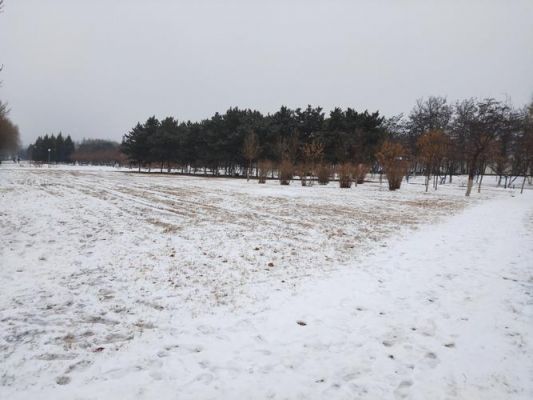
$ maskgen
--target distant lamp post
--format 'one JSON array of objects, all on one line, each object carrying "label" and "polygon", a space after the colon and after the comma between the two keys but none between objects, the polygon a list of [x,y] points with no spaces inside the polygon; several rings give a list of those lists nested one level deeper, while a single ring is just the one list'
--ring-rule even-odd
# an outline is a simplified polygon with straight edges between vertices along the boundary
[{"label": "distant lamp post", "polygon": [[48,167],[50,167],[51,150],[49,147],[48,150]]}]

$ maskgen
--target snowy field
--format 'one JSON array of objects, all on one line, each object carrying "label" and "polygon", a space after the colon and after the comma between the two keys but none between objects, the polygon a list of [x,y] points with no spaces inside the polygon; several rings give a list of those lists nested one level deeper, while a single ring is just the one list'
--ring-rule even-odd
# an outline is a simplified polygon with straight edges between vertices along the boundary
[{"label": "snowy field", "polygon": [[508,399],[533,399],[533,190],[506,190],[494,187],[494,178],[486,178],[481,193],[465,199],[462,178],[426,194],[420,180],[403,186],[398,192],[390,192],[376,180],[342,191],[337,185],[301,187],[297,181],[284,188],[275,180],[259,186],[256,181],[130,173],[109,168],[68,167],[36,168],[8,165],[0,165],[0,399]]}]

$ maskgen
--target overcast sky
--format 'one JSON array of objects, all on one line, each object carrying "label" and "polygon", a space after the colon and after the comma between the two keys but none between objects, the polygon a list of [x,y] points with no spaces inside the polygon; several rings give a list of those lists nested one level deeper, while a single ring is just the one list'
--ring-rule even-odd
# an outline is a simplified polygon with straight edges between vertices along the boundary
[{"label": "overcast sky", "polygon": [[308,104],[323,106],[326,111],[336,106],[378,110],[387,115],[409,112],[417,98],[442,94],[452,101],[466,97],[510,97],[516,106],[531,101],[533,93],[533,0],[469,1],[340,1],[273,1],[69,0],[5,0],[4,12],[0,16],[0,64],[4,64],[0,100],[9,102],[12,120],[19,125],[24,144],[28,144],[39,135],[61,131],[77,140],[88,137],[119,139],[136,123],[152,115],[159,117],[171,115],[181,120],[198,120],[235,106],[273,112],[281,105],[304,108]]}]

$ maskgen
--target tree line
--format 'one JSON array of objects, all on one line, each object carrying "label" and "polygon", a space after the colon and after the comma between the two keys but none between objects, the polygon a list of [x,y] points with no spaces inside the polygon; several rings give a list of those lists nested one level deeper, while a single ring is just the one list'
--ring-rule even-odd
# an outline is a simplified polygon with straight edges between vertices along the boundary
[{"label": "tree line", "polygon": [[[177,164],[193,170],[203,169],[212,173],[232,175],[238,174],[249,161],[268,160],[276,164],[288,158],[295,164],[303,161],[304,155],[303,146],[314,142],[323,144],[322,156],[325,161],[334,164],[345,162],[352,159],[360,159],[371,163],[377,146],[386,136],[384,117],[378,113],[358,112],[349,108],[345,110],[336,107],[326,119],[322,108],[309,106],[305,109],[292,110],[284,106],[274,114],[264,115],[257,110],[231,108],[223,114],[217,113],[212,117],[199,122],[180,122],[171,116],[160,121],[154,117],[150,117],[144,124],[138,123],[123,139],[121,148],[131,161],[140,167],[144,165],[159,164],[160,168]],[[252,134],[255,139],[254,146],[248,146],[246,154],[242,153],[246,138]]]},{"label": "tree line", "polygon": [[[38,137],[34,143],[28,146],[25,152],[26,157],[31,160],[37,162],[43,162],[64,163],[74,163],[100,165],[104,165],[127,164],[127,157],[120,151],[120,144],[114,141],[99,139],[84,139],[80,142],[74,143],[69,134],[64,138],[61,132],[57,136],[53,135],[47,135]],[[50,149],[50,158],[48,158],[48,149]]]},{"label": "tree line", "polygon": [[418,100],[409,114],[386,118],[378,112],[359,112],[351,108],[335,108],[326,115],[322,108],[309,106],[303,109],[282,107],[275,113],[265,115],[256,110],[233,108],[199,122],[183,121],[170,117],[160,120],[152,116],[143,123],[138,123],[124,136],[121,144],[107,140],[89,139],[75,145],[68,135],[65,139],[62,134],[40,137],[28,149],[28,156],[35,161],[47,161],[50,148],[50,161],[106,164],[125,163],[136,166],[140,172],[142,168],[202,174],[255,177],[263,184],[269,177],[279,179],[281,184],[288,184],[297,176],[303,186],[316,182],[324,184],[335,177],[342,188],[364,183],[366,174],[371,172],[386,176],[391,191],[399,188],[403,179],[415,174],[425,176],[425,189],[434,188],[458,174],[468,174],[467,196],[471,193],[476,178],[481,187],[485,172],[499,176],[498,184],[508,188],[518,177],[531,177],[533,166],[533,103],[528,107],[516,108],[507,103],[493,99],[467,99],[451,104],[442,96]]},{"label": "tree line", "polygon": [[145,123],[138,123],[123,137],[121,149],[131,163],[140,168],[158,166],[160,170],[180,167],[182,172],[221,175],[255,175],[262,183],[268,175],[279,177],[281,184],[287,184],[296,174],[305,185],[316,179],[323,182],[334,174],[345,188],[358,181],[363,182],[367,171],[380,172],[388,176],[391,189],[399,187],[404,176],[425,174],[427,191],[431,182],[434,189],[449,175],[450,182],[455,174],[468,174],[467,196],[471,191],[475,177],[482,178],[486,171],[499,175],[505,186],[518,176],[526,177],[532,171],[532,137],[533,105],[517,109],[507,103],[493,99],[468,99],[449,104],[443,96],[418,100],[409,114],[386,118],[378,112],[359,112],[351,108],[335,108],[326,116],[321,107],[312,107],[292,109],[285,107],[274,113],[265,115],[256,110],[231,108],[223,114],[216,113],[213,117],[197,122],[180,122],[171,116],[162,120],[150,116]]},{"label": "tree line", "polygon": [[43,162],[55,162],[68,163],[72,162],[71,156],[75,148],[74,143],[68,134],[65,138],[60,132],[57,136],[47,134],[42,137],[38,137],[35,142],[28,147],[27,152],[29,158],[34,161]]},{"label": "tree line", "polygon": [[82,164],[95,164],[104,165],[125,164],[127,160],[126,156],[121,152],[119,143],[113,141],[100,139],[83,139],[81,143],[75,144],[75,150],[71,155],[72,161]]}]

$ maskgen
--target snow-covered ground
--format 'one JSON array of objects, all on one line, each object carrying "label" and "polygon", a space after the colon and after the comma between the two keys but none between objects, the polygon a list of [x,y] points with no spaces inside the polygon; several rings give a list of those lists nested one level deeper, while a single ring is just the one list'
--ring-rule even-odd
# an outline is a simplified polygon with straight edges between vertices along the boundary
[{"label": "snow-covered ground", "polygon": [[33,168],[1,165],[0,170],[0,399],[232,399],[236,398],[309,399],[532,399],[533,391],[533,193],[499,189],[492,185],[466,199],[462,179],[426,194],[419,180],[392,193],[375,181],[344,191],[335,185],[302,187],[296,182],[286,188],[273,181],[261,186],[254,181],[211,178],[131,174],[107,168]]}]

